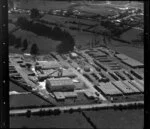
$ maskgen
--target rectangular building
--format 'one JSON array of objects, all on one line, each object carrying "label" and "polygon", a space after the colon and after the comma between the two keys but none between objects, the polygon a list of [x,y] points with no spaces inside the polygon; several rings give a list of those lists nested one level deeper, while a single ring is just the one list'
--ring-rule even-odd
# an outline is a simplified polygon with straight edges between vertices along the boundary
[{"label": "rectangular building", "polygon": [[130,83],[139,90],[139,91],[144,92],[144,88],[141,84],[134,80],[132,80],[128,82]]},{"label": "rectangular building", "polygon": [[132,89],[135,93],[139,93],[140,91],[130,83],[128,82],[130,81],[125,80],[127,81],[123,81],[124,84]]},{"label": "rectangular building", "polygon": [[67,98],[77,98],[77,93],[75,92],[62,92],[66,99]]},{"label": "rectangular building", "polygon": [[62,92],[53,92],[54,95],[57,100],[64,100],[65,98],[65,97]]},{"label": "rectangular building", "polygon": [[69,78],[65,77],[67,78],[55,78],[47,79],[46,82],[46,88],[49,92],[60,91],[74,91],[75,85],[74,87],[73,81]]},{"label": "rectangular building", "polygon": [[114,85],[109,82],[110,83],[100,83],[99,87],[98,85],[99,90],[101,90],[104,94],[109,95],[120,95],[123,93],[121,91],[117,89]]},{"label": "rectangular building", "polygon": [[97,97],[96,94],[88,90],[84,91],[85,96],[90,99],[93,99]]},{"label": "rectangular building", "polygon": [[37,61],[37,62],[39,65],[39,67],[40,65],[42,69],[50,69],[59,68],[60,66],[60,64],[56,61]]},{"label": "rectangular building", "polygon": [[116,81],[111,83],[113,84],[113,85],[125,94],[130,94],[134,92],[131,88],[127,86],[120,81]]}]

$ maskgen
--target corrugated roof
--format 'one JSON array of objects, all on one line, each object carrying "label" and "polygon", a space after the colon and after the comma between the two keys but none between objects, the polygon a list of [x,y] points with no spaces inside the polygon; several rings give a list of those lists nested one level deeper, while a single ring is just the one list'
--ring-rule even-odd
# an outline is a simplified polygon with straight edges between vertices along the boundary
[{"label": "corrugated roof", "polygon": [[75,92],[63,92],[63,95],[67,98],[73,97],[77,97],[77,93]]},{"label": "corrugated roof", "polygon": [[132,59],[132,58],[127,56],[123,54],[116,54],[116,57],[122,60],[122,62],[131,66],[132,67],[137,67],[142,66],[143,68],[144,64],[134,59]]},{"label": "corrugated roof", "polygon": [[144,92],[144,87],[136,81],[134,80],[133,80],[129,82],[131,83],[131,84],[137,88],[142,92]]},{"label": "corrugated roof", "polygon": [[53,93],[57,100],[58,99],[65,99],[65,97],[63,93],[61,92],[53,92]]},{"label": "corrugated roof", "polygon": [[102,90],[105,94],[110,95],[114,95],[121,94],[123,93],[110,83],[101,83],[100,86],[97,87]]},{"label": "corrugated roof", "polygon": [[134,91],[132,89],[125,85],[120,81],[116,81],[111,83],[124,93],[126,94],[127,93],[133,93]]},{"label": "corrugated roof", "polygon": [[137,92],[135,93],[141,92],[136,88],[130,83],[128,82],[130,81],[125,80],[127,81],[123,81],[123,83],[129,87],[135,92]]},{"label": "corrugated roof", "polygon": [[115,56],[122,60],[125,60],[129,58],[129,57],[123,54],[115,54]]},{"label": "corrugated roof", "polygon": [[59,79],[53,78],[55,79],[47,79],[47,82],[48,80],[52,87],[53,86],[62,86],[63,85],[68,86],[73,85],[73,81],[69,78],[57,78]]},{"label": "corrugated roof", "polygon": [[122,60],[122,62],[127,64],[131,66],[132,67],[144,67],[144,64],[131,58],[129,58],[125,60]]}]

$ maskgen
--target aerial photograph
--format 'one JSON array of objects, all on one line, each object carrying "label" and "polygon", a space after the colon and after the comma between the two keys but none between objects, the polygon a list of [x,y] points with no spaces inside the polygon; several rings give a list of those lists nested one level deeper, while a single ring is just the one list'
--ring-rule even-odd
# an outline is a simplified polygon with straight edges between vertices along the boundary
[{"label": "aerial photograph", "polygon": [[144,1],[116,1],[94,0],[8,0],[8,17],[9,51],[9,114],[10,128],[34,128],[81,129],[144,129]]}]

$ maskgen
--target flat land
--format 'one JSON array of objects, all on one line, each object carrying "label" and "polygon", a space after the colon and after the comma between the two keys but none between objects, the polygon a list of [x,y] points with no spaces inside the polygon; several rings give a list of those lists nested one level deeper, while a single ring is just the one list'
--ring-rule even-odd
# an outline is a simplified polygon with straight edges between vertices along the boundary
[{"label": "flat land", "polygon": [[142,129],[144,124],[144,114],[143,109],[141,110],[124,110],[120,111],[110,110],[92,111],[85,111],[86,114],[92,121],[96,126],[98,128],[115,129],[113,128],[118,129]]},{"label": "flat land", "polygon": [[10,128],[20,128],[24,127],[33,128],[80,128],[84,129],[82,128],[88,129],[93,128],[90,125],[81,114],[77,113],[70,114],[68,113],[63,113],[57,116],[45,116],[41,117],[37,116],[31,116],[31,118],[27,118],[26,116],[10,117]]},{"label": "flat land", "polygon": [[26,90],[25,90],[19,86],[10,81],[9,84],[9,91],[24,92],[26,92]]},{"label": "flat land", "polygon": [[35,106],[45,105],[49,105],[49,103],[48,103],[42,99],[30,93],[28,94],[24,94],[14,95],[10,95],[9,102],[10,100],[10,107],[15,107],[28,106],[35,105],[33,106],[37,105]]},{"label": "flat land", "polygon": [[40,10],[49,11],[51,9],[63,9],[67,8],[72,4],[70,2],[64,1],[47,1],[43,0],[45,1],[41,0],[33,0],[31,1],[23,1],[20,3],[19,1],[18,4],[15,6],[19,7],[18,6],[23,9],[29,9],[36,8]]},{"label": "flat land", "polygon": [[127,56],[132,57],[132,58],[137,60],[143,63],[144,61],[144,50],[141,46],[140,48],[132,46],[133,45],[129,45],[125,43],[123,43],[119,41],[112,40],[110,45],[109,43],[108,45],[111,49],[127,55]]},{"label": "flat land", "polygon": [[139,39],[140,41],[140,36],[138,35],[144,32],[142,30],[134,29],[135,28],[128,30],[128,31],[123,33],[120,37],[122,39],[129,42],[133,42],[131,41],[134,40]]}]

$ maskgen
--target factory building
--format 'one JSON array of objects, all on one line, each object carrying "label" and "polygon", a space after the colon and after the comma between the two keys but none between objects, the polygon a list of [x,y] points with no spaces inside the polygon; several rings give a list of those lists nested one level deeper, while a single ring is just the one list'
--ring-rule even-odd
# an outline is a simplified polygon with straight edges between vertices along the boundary
[{"label": "factory building", "polygon": [[74,91],[75,86],[74,86],[73,82],[70,78],[64,77],[66,78],[57,78],[47,79],[46,82],[46,88],[49,92],[60,91]]},{"label": "factory building", "polygon": [[131,94],[135,92],[129,87],[124,84],[120,81],[116,81],[111,83],[122,92],[125,94]]},{"label": "factory building", "polygon": [[75,92],[63,92],[63,94],[65,97],[66,98],[77,98],[77,93]]},{"label": "factory building", "polygon": [[109,83],[100,83],[100,86],[96,87],[106,95],[111,95],[109,96],[116,95],[120,95],[123,93],[119,90],[114,86],[113,87],[113,83],[112,85],[109,81]]},{"label": "factory building", "polygon": [[65,98],[65,97],[62,92],[53,92],[54,96],[55,96],[56,100],[64,100]]},{"label": "factory building", "polygon": [[40,66],[43,70],[48,69],[53,69],[61,67],[60,66],[60,64],[56,61],[37,61],[36,64],[37,62],[38,66]]},{"label": "factory building", "polygon": [[141,84],[134,80],[128,82],[131,84],[139,90],[139,91],[144,92],[144,88]]},{"label": "factory building", "polygon": [[136,93],[140,93],[141,92],[137,89],[139,88],[134,87],[131,83],[128,82],[130,81],[125,80],[127,81],[123,81],[123,85],[124,84],[129,87]]},{"label": "factory building", "polygon": [[97,95],[95,93],[88,90],[87,89],[84,93],[84,94],[88,99],[92,99],[97,98]]}]

